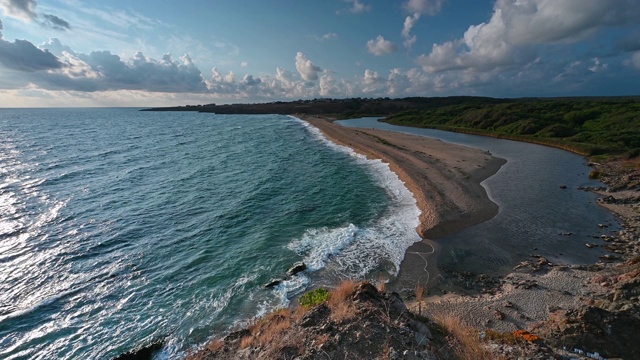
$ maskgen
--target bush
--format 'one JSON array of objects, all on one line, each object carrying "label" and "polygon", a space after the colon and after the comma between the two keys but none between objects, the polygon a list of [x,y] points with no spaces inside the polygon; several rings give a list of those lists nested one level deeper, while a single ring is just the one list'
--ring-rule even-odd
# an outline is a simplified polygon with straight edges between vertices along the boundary
[{"label": "bush", "polygon": [[301,296],[298,301],[301,306],[306,308],[310,308],[325,302],[330,298],[330,294],[328,290],[324,288],[319,288],[314,290],[313,290],[306,293]]}]

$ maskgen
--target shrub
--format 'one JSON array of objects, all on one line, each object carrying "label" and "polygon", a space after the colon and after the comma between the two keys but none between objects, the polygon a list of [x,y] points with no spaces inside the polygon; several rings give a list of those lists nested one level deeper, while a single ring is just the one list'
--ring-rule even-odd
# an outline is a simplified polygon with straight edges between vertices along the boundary
[{"label": "shrub", "polygon": [[319,288],[314,290],[313,290],[306,293],[301,296],[298,301],[301,306],[306,308],[310,308],[325,302],[330,298],[330,294],[328,290],[324,288]]}]

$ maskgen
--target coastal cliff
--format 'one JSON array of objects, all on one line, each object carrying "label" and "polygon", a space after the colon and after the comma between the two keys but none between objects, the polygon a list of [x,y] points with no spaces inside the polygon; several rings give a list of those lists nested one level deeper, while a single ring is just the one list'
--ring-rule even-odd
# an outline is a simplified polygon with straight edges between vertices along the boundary
[{"label": "coastal cliff", "polygon": [[347,282],[334,289],[329,297],[310,307],[300,306],[275,312],[257,320],[249,327],[212,340],[201,349],[190,355],[189,359],[514,359],[635,359],[640,352],[640,344],[635,339],[640,330],[640,171],[627,161],[595,165],[607,187],[593,191],[609,191],[601,202],[621,216],[625,228],[607,240],[615,255],[606,256],[596,264],[566,266],[552,263],[541,256],[519,264],[511,274],[499,280],[476,278],[472,282],[489,290],[476,296],[456,295],[434,298],[428,296],[425,288],[417,287],[413,293],[403,300],[395,293],[385,293],[383,284],[379,289],[368,283]]}]

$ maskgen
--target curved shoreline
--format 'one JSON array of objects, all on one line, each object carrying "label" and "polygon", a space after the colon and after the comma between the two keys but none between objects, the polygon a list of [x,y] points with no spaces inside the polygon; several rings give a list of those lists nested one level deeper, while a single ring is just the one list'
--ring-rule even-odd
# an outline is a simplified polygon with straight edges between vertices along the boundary
[{"label": "curved shoreline", "polygon": [[[498,205],[491,200],[481,182],[496,173],[507,160],[494,157],[485,151],[448,143],[435,139],[383,130],[343,127],[323,118],[311,116],[298,116],[317,128],[329,139],[338,144],[352,148],[355,152],[372,159],[379,159],[389,164],[391,170],[395,172],[415,198],[417,205],[421,212],[416,230],[422,239],[407,249],[396,282],[397,286],[404,288],[414,288],[420,282],[423,286],[434,281],[437,273],[436,261],[438,246],[432,240],[452,234],[465,228],[492,219],[498,212]],[[424,254],[429,256],[406,256],[410,254]]]}]

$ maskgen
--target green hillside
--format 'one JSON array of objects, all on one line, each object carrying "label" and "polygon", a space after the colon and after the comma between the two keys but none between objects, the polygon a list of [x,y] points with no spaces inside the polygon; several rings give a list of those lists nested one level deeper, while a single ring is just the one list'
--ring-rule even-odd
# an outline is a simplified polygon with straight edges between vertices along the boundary
[{"label": "green hillside", "polygon": [[398,125],[431,128],[493,136],[537,143],[559,147],[585,155],[610,154],[621,154],[626,153],[630,156],[637,156],[640,151],[640,98],[566,98],[544,99],[513,99],[468,98],[455,103],[444,103],[428,108],[407,110],[388,117],[385,121]]}]

